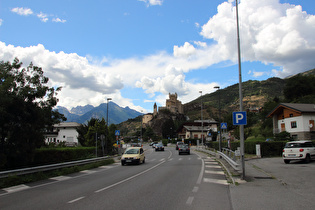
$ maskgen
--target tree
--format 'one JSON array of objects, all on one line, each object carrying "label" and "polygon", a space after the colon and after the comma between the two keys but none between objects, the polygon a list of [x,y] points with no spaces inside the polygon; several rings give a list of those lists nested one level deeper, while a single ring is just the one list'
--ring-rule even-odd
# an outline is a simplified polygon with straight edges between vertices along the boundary
[{"label": "tree", "polygon": [[314,100],[315,90],[315,84],[314,82],[315,76],[313,75],[304,76],[304,75],[299,74],[286,80],[286,82],[284,90],[284,95],[288,102],[303,103],[314,103],[315,99]]},{"label": "tree", "polygon": [[22,68],[22,63],[16,58],[13,63],[1,61],[0,64],[0,124],[0,168],[14,168],[24,166],[32,162],[34,155],[35,149],[41,147],[44,143],[44,132],[54,124],[66,119],[63,115],[56,111],[52,110],[59,100],[56,97],[57,93],[61,88],[48,87],[49,78],[44,76],[42,68],[35,66],[31,63],[27,68]]}]

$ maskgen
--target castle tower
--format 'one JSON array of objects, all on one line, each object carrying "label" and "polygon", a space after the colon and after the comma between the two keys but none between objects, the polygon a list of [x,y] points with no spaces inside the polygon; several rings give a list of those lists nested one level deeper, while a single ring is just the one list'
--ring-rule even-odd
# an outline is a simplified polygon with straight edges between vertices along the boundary
[{"label": "castle tower", "polygon": [[157,106],[155,102],[153,109],[154,108],[153,112],[153,116],[156,116],[157,114]]}]

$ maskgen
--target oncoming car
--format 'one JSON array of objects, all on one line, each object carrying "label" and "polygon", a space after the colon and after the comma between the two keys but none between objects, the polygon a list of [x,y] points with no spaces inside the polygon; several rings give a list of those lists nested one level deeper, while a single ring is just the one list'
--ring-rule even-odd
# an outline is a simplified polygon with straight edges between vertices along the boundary
[{"label": "oncoming car", "polygon": [[290,163],[291,160],[303,160],[307,163],[311,161],[310,160],[315,158],[315,147],[312,141],[290,141],[292,142],[287,142],[283,150],[283,159],[286,164]]},{"label": "oncoming car", "polygon": [[145,158],[144,151],[142,147],[129,147],[124,153],[121,158],[121,165],[124,166],[126,164],[136,164],[145,163]]}]

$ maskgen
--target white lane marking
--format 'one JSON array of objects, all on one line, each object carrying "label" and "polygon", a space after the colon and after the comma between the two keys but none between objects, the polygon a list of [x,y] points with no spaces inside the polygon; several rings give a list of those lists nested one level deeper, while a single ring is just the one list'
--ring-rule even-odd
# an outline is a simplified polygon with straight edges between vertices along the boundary
[{"label": "white lane marking", "polygon": [[180,161],[184,159],[182,158],[177,159]]},{"label": "white lane marking", "polygon": [[205,173],[210,174],[217,174],[224,175],[224,172],[222,171],[215,171],[205,170]]},{"label": "white lane marking", "polygon": [[62,181],[66,180],[71,179],[71,177],[65,176],[60,176],[51,178],[49,179],[53,180]]},{"label": "white lane marking", "polygon": [[20,191],[30,188],[30,187],[23,184],[15,186],[12,187],[4,188],[3,189],[3,190],[9,193],[17,192]]},{"label": "white lane marking", "polygon": [[172,158],[171,158],[167,161],[172,161],[174,159]]},{"label": "white lane marking", "polygon": [[213,165],[217,165],[219,164],[215,161],[209,161],[205,160],[206,165],[207,164]]},{"label": "white lane marking", "polygon": [[83,172],[81,173],[92,174],[97,172],[95,171],[89,170],[85,170],[80,172]]},{"label": "white lane marking", "polygon": [[228,184],[227,180],[212,179],[210,178],[205,178],[204,177],[203,182],[210,183],[220,184],[224,185],[228,185]]},{"label": "white lane marking", "polygon": [[193,192],[195,193],[198,192],[199,188],[200,187],[195,186],[192,191]]},{"label": "white lane marking", "polygon": [[[202,159],[201,158],[202,164],[202,165],[199,176],[197,182],[197,184],[201,184],[201,183],[203,176],[205,168],[204,160]],[[198,154],[197,155],[200,157]]]},{"label": "white lane marking", "polygon": [[70,203],[68,204],[76,202],[86,197],[83,197],[85,196],[81,197],[80,197],[76,199],[72,200],[66,203]]},{"label": "white lane marking", "polygon": [[143,174],[146,173],[162,164],[166,162],[164,161],[162,162],[161,162],[154,166],[146,170],[132,176],[128,178],[113,184],[103,188],[96,191],[94,192],[97,193],[98,193],[111,188],[123,183],[130,180]]},{"label": "white lane marking", "polygon": [[220,166],[208,165],[204,166],[207,168],[211,168],[220,169],[222,167]]},{"label": "white lane marking", "polygon": [[160,159],[160,161],[165,161],[165,158],[161,158],[163,159]]},{"label": "white lane marking", "polygon": [[187,205],[191,205],[194,199],[195,198],[190,196],[187,200],[186,203]]}]

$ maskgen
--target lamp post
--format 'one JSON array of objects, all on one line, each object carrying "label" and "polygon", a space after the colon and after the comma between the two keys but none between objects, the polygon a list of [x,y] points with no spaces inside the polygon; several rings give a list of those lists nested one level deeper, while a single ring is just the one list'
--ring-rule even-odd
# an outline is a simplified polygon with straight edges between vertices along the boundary
[{"label": "lamp post", "polygon": [[109,101],[113,99],[111,98],[107,98],[107,114],[106,125],[107,123],[106,137],[105,146],[108,153],[108,151],[107,144],[109,132],[109,129],[108,125],[109,127],[108,118],[108,111]]},{"label": "lamp post", "polygon": [[[236,15],[237,31],[237,35],[238,53],[239,79],[239,95],[240,107],[240,111],[243,111],[243,100],[242,87],[242,83],[241,64],[241,60],[240,41],[239,25],[238,10],[238,0],[236,0]],[[240,138],[241,156],[242,174],[241,179],[244,180],[245,178],[245,162],[244,155],[245,151],[244,142],[244,125],[240,125]]]},{"label": "lamp post", "polygon": [[[140,142],[142,142],[142,137],[143,133],[142,135],[143,123],[143,116],[142,114],[141,123],[141,127],[140,138]],[[141,110],[141,115],[143,111],[144,110]]]},{"label": "lamp post", "polygon": [[203,132],[203,122],[202,107],[202,91],[199,91],[199,92],[201,95],[201,124],[202,130],[201,134],[202,146],[204,145]]},{"label": "lamp post", "polygon": [[[221,114],[220,99],[220,92],[218,92],[219,96],[219,133],[220,131],[219,136],[219,151],[220,151],[222,150],[221,145],[222,140],[221,131]],[[214,88],[219,90],[220,88],[219,86],[215,86]]]}]

